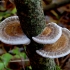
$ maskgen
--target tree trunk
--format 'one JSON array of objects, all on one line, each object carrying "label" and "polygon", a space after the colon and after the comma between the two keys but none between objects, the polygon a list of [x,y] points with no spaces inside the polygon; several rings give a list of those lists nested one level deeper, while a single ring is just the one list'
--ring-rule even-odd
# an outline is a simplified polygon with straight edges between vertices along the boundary
[{"label": "tree trunk", "polygon": [[26,49],[27,55],[30,61],[32,68],[32,70],[55,70],[55,64],[54,59],[44,58],[40,56],[36,53],[36,50],[41,48],[42,46],[43,48],[43,45],[35,43],[32,39],[32,36],[35,36],[39,34],[40,32],[41,34],[41,32],[44,28],[46,26],[46,22],[44,16],[44,15],[41,4],[41,0],[14,0],[17,10],[17,14],[19,17],[19,18],[21,25],[22,29],[27,36],[31,39],[31,43],[27,46],[26,45]]}]

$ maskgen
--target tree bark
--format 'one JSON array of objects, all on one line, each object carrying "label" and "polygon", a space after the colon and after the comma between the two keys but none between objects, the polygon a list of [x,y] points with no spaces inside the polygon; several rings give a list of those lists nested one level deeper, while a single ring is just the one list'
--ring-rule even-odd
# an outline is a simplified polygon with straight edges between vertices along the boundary
[{"label": "tree bark", "polygon": [[22,29],[25,34],[30,38],[31,42],[27,47],[26,45],[26,52],[31,64],[32,68],[32,70],[55,70],[55,64],[54,59],[44,58],[40,56],[36,53],[36,50],[42,48],[43,46],[43,45],[36,43],[32,40],[32,36],[35,36],[39,34],[40,32],[41,34],[41,32],[44,28],[46,26],[46,22],[44,16],[43,10],[41,4],[41,0],[14,0],[17,10],[17,14],[19,18]]}]

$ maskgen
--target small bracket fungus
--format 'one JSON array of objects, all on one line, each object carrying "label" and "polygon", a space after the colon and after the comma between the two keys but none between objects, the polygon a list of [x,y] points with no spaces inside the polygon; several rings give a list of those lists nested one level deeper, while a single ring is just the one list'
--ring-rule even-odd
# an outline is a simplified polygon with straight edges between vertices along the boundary
[{"label": "small bracket fungus", "polygon": [[28,38],[27,37],[23,32],[20,26],[20,22],[19,21],[18,16],[13,16],[9,17],[4,20],[0,23],[0,41],[2,41],[4,43],[13,45],[20,44],[25,44],[26,45],[30,43],[30,39]]},{"label": "small bracket fungus", "polygon": [[38,43],[43,44],[51,44],[56,42],[60,37],[62,33],[62,28],[55,23],[52,22],[48,24],[47,25],[42,32],[42,33],[35,37],[32,37],[33,40]]},{"label": "small bracket fungus", "polygon": [[70,52],[70,31],[67,29],[66,28],[62,28],[62,34],[60,38],[54,43],[52,44],[48,44],[44,45],[44,47],[38,50],[36,50],[37,53],[43,57],[48,58],[46,57],[51,58],[57,58],[65,56],[69,54]]}]

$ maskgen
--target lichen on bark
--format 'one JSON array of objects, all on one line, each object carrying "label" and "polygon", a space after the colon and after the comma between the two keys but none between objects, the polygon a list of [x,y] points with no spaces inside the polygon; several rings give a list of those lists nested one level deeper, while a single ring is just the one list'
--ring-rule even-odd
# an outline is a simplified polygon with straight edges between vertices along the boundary
[{"label": "lichen on bark", "polygon": [[[23,1],[19,0],[21,1],[17,0],[18,1],[15,0],[16,6],[18,9],[16,10],[20,13],[17,13],[19,17],[20,21],[21,20],[20,22],[22,23],[23,22],[23,24],[21,24],[22,27],[25,33],[25,35],[26,33],[28,37],[36,36],[36,35],[40,33],[45,26],[46,25],[45,22],[43,11],[41,5],[41,0],[34,0],[36,1],[32,0],[21,0]],[[30,34],[28,33],[31,32]],[[20,19],[20,18],[21,18],[22,19]],[[25,23],[25,24],[24,25],[24,23]],[[27,31],[26,32],[26,30],[27,30]]]},{"label": "lichen on bark", "polygon": [[46,25],[46,23],[43,11],[41,3],[41,0],[14,0],[16,7],[17,10],[17,14],[19,18],[22,29],[27,36],[31,39],[31,43],[27,46],[26,47],[27,57],[28,55],[32,68],[32,70],[55,70],[55,64],[54,59],[44,58],[40,56],[36,53],[36,49],[38,49],[42,47],[43,47],[43,45],[35,43],[32,39],[32,36],[35,36],[39,34],[40,32],[41,34],[41,32],[44,28]]}]

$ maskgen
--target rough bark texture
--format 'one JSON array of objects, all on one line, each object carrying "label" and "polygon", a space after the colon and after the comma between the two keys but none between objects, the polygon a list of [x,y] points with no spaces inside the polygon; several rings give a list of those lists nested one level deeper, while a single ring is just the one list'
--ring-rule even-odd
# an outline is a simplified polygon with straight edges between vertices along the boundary
[{"label": "rough bark texture", "polygon": [[37,35],[43,30],[46,25],[46,24],[43,12],[41,5],[41,0],[14,0],[17,10],[17,14],[19,17],[19,21],[20,19],[21,26],[25,34],[31,39],[31,43],[27,46],[25,47],[27,47],[26,51],[28,56],[29,57],[32,68],[32,70],[55,70],[55,66],[54,59],[51,59],[47,58],[47,59],[42,57],[37,54],[36,53],[36,49],[38,49],[42,47],[43,47],[43,45],[35,43],[31,38],[33,37],[31,36],[36,36]]}]

